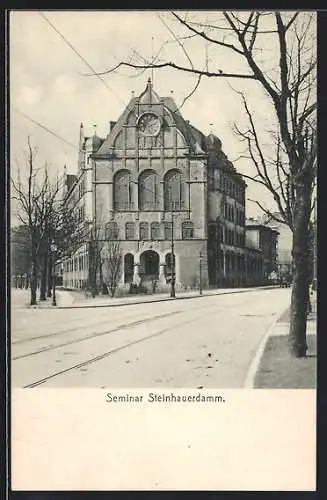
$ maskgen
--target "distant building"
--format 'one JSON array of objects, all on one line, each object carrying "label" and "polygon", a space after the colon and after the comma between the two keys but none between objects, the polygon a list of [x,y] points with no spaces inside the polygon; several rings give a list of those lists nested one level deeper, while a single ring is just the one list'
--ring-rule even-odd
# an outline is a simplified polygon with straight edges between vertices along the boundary
[{"label": "distant building", "polygon": [[253,247],[262,250],[262,275],[264,280],[267,281],[272,273],[278,273],[278,261],[277,257],[278,239],[279,233],[277,229],[260,223],[255,219],[251,218],[246,221],[246,244],[247,248]]},{"label": "distant building", "polygon": [[[291,229],[287,225],[277,221],[271,217],[266,216],[262,218],[262,223],[267,226],[274,228],[278,231],[277,261],[278,267],[278,274],[292,274],[292,241],[293,235]],[[275,213],[275,217],[280,217],[280,213]]]}]

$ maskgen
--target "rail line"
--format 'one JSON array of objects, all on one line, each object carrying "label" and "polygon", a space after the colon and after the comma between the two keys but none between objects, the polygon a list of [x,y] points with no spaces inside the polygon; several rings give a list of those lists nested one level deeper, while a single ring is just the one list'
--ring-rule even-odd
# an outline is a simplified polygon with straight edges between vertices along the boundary
[{"label": "rail line", "polygon": [[[19,345],[38,340],[42,340],[50,337],[62,335],[78,330],[86,329],[95,326],[99,326],[107,323],[109,318],[107,316],[106,320],[102,320],[94,323],[95,324],[82,326],[71,328],[64,330],[43,335],[34,336],[29,338],[16,340],[11,342],[12,345]],[[215,307],[217,308],[217,305],[211,305],[193,307],[192,310],[205,309]],[[144,316],[144,312],[138,315],[130,314],[126,319],[137,316]],[[174,311],[169,311],[169,313],[164,313],[168,315],[175,313]],[[182,313],[184,310],[179,310],[176,312]],[[220,308],[224,308],[227,306],[221,306],[220,304]],[[11,358],[14,359],[16,358]]]},{"label": "rail line", "polygon": [[[59,344],[44,347],[44,348],[28,353],[11,357],[12,361],[15,361],[43,353],[49,351],[57,349],[88,340],[113,333],[117,331],[136,326],[140,324],[149,322],[166,317],[185,312],[185,310],[179,310],[175,311],[170,311],[156,316],[152,316],[141,319],[136,320],[129,323],[124,323],[104,332],[93,332],[92,334]],[[217,305],[209,305],[201,308],[201,310],[206,309],[210,309],[215,308],[215,311],[224,309],[229,306],[217,308]],[[75,329],[68,330],[64,333],[77,330],[77,328],[73,328]],[[98,326],[104,323],[108,323],[103,321],[94,326]],[[197,307],[192,310],[197,310],[201,307]],[[89,328],[90,324],[85,327],[80,328]],[[45,338],[47,336],[41,336],[41,338]],[[52,336],[55,334],[49,334]]]},{"label": "rail line", "polygon": [[90,359],[72,366],[63,370],[58,371],[23,387],[24,388],[33,388],[43,384],[49,380],[62,375],[73,370],[78,369],[84,367],[108,357],[118,352],[126,349],[130,347],[146,341],[156,337],[165,333],[174,328],[193,322],[194,318],[178,323],[177,325],[175,324],[168,327],[150,335],[123,345],[112,349]]},{"label": "rail line", "polygon": [[[82,325],[77,327],[64,330],[47,334],[43,335],[40,335],[24,339],[20,339],[18,340],[12,341],[12,345],[17,345],[27,343],[32,341],[45,339],[51,337],[61,335],[72,332],[76,330],[80,330],[90,328],[90,324],[88,324],[84,326]],[[92,327],[95,326],[100,326],[100,325],[108,323],[108,315],[106,319],[107,320],[104,320],[98,321],[91,325]],[[132,314],[126,317],[128,318],[135,316],[135,314]],[[139,314],[140,317],[143,314]],[[101,315],[102,319],[103,315]],[[79,320],[76,321],[80,321],[80,318]]]},{"label": "rail line", "polygon": [[147,323],[158,319],[178,314],[184,311],[174,311],[176,312],[171,312],[134,321],[130,323],[125,323],[104,332],[96,332],[77,339],[73,340],[53,346],[48,346],[33,352],[24,354],[17,356],[12,357],[13,361],[25,358],[39,354],[44,352],[53,350],[70,345],[88,340],[94,338],[107,335],[115,332],[129,327],[133,327],[143,323]]}]

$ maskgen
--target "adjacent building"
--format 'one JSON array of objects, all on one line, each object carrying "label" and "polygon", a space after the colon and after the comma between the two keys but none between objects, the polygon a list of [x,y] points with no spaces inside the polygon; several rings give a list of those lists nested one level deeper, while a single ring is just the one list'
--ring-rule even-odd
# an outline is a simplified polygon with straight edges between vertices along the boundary
[{"label": "adjacent building", "polygon": [[[262,224],[278,231],[277,261],[277,272],[279,276],[292,276],[292,233],[291,229],[287,225],[277,221],[272,217],[266,216],[262,218]],[[280,214],[276,212],[273,215],[278,218],[280,218]]]},{"label": "adjacent building", "polygon": [[261,274],[260,279],[264,278],[264,281],[268,281],[271,275],[278,275],[278,242],[279,232],[277,228],[262,224],[255,219],[251,218],[246,221],[246,243],[248,248],[250,247],[260,249],[262,252]]}]

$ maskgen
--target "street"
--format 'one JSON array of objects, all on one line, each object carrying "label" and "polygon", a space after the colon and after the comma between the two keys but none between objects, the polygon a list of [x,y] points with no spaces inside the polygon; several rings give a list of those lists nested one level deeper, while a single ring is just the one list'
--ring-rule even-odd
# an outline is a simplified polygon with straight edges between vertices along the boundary
[{"label": "street", "polygon": [[163,302],[96,308],[36,309],[13,306],[11,321],[11,381],[13,387],[104,388],[242,388],[256,351],[267,330],[290,303],[290,289],[250,290],[243,293],[198,297],[187,300],[174,300]]}]

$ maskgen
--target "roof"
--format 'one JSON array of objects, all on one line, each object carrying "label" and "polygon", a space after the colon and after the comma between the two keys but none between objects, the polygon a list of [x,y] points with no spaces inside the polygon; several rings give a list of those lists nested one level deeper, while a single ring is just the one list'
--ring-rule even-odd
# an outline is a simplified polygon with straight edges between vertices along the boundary
[{"label": "roof", "polygon": [[253,229],[261,229],[279,234],[279,231],[276,229],[271,227],[260,223],[256,221],[252,223],[245,222],[245,228],[248,229],[252,230]]},{"label": "roof", "polygon": [[95,134],[93,136],[89,137],[85,137],[84,144],[85,147],[87,143],[91,143],[93,152],[97,151],[104,141],[106,139],[101,138]]},{"label": "roof", "polygon": [[228,159],[226,155],[221,149],[222,144],[219,138],[213,134],[206,137],[201,131],[184,119],[172,97],[161,97],[153,90],[153,86],[150,78],[149,78],[145,89],[139,97],[132,97],[125,109],[110,131],[106,138],[101,140],[95,156],[108,156],[113,150],[115,141],[123,126],[127,122],[128,116],[137,104],[147,105],[163,103],[164,107],[170,112],[178,130],[182,133],[192,154],[199,156],[208,155],[212,157],[211,166],[224,169],[233,174],[240,181],[246,184],[240,173],[236,171],[235,167]]}]

